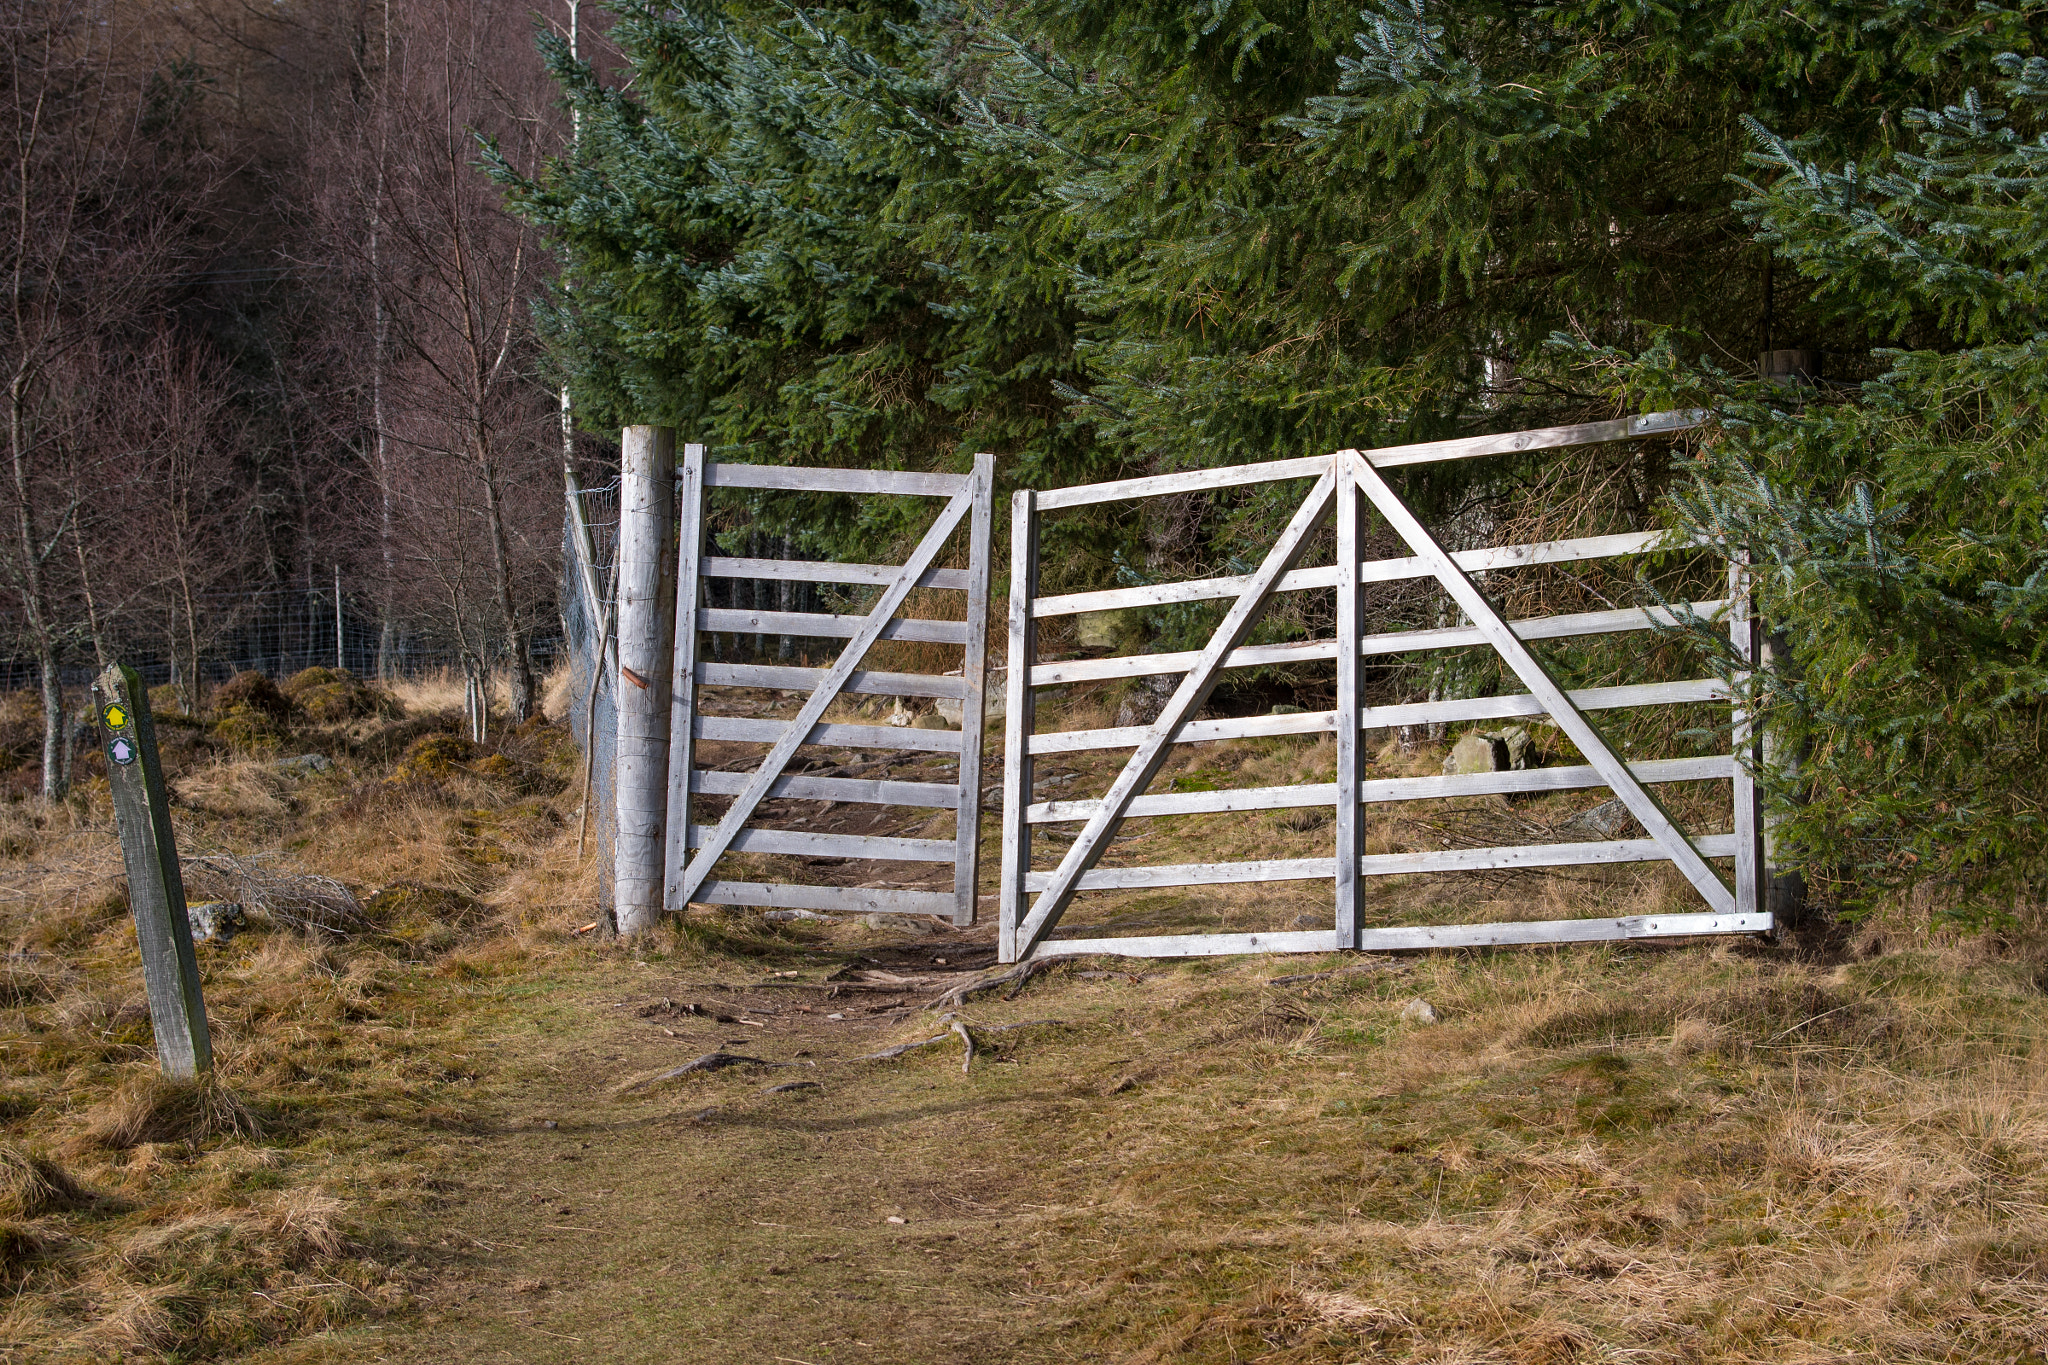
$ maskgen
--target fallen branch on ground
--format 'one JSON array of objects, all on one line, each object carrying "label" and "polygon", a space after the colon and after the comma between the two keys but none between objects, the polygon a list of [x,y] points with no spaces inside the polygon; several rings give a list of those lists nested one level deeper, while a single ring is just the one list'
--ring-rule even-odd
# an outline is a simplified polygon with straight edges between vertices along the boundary
[{"label": "fallen branch on ground", "polygon": [[[969,1050],[962,1071],[973,1058],[976,1046],[966,1024],[960,1021],[951,1021],[948,1030],[928,1038],[897,1045],[878,1052],[855,1057],[855,1062],[893,1059],[957,1035],[963,1038]],[[1057,1019],[1040,1019],[995,1026],[981,1026],[981,1033],[991,1033],[1011,1031],[1040,1026],[1062,1025],[1065,1021]]]},{"label": "fallen branch on ground", "polygon": [[713,1071],[732,1065],[775,1065],[762,1059],[719,1051],[715,1051],[704,1055],[687,1064],[650,1075],[631,1079],[615,1087],[613,1093],[621,1093],[684,1075]]}]

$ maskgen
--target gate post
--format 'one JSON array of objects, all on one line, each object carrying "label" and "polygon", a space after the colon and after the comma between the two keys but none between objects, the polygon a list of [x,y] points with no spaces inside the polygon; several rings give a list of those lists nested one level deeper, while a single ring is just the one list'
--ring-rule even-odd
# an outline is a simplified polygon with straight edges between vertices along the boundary
[{"label": "gate post", "polygon": [[1334,458],[1337,467],[1336,508],[1336,736],[1337,746],[1334,851],[1335,937],[1339,949],[1355,949],[1358,943],[1361,885],[1359,858],[1364,848],[1364,805],[1361,799],[1361,725],[1363,709],[1360,633],[1363,625],[1360,579],[1362,493],[1350,461],[1365,458],[1348,450]]},{"label": "gate post", "polygon": [[696,658],[704,547],[704,445],[687,443],[676,483],[678,536],[677,541],[668,763],[663,902],[668,910],[681,914],[688,907],[681,895],[682,875],[689,862],[688,844],[692,814],[690,786],[694,766]]},{"label": "gate post", "polygon": [[623,429],[617,599],[619,684],[615,689],[617,721],[615,875],[615,910],[618,932],[628,936],[652,927],[662,911],[669,758],[670,688],[674,580],[671,555],[675,544],[675,442],[673,429],[642,425]]}]

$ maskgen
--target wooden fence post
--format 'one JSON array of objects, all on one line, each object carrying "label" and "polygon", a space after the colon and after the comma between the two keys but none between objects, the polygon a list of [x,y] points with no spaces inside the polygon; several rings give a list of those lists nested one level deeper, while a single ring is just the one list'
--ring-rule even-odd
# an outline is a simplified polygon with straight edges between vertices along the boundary
[{"label": "wooden fence post", "polygon": [[93,685],[95,707],[105,747],[112,797],[123,853],[155,1039],[163,1073],[175,1079],[193,1079],[212,1066],[210,1043],[182,881],[146,690],[134,669],[116,663],[104,671]]},{"label": "wooden fence post", "polygon": [[675,537],[675,440],[672,428],[633,425],[623,431],[616,609],[619,679],[615,692],[617,722],[615,867],[614,895],[619,934],[632,935],[654,926],[663,908],[669,758]]}]

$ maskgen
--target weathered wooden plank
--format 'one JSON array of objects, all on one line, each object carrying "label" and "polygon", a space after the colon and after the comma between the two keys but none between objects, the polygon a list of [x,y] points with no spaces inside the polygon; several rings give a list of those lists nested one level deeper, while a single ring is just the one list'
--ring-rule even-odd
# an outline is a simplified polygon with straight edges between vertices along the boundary
[{"label": "weathered wooden plank", "polygon": [[1376,928],[1362,930],[1358,947],[1375,952],[1464,947],[1528,945],[1692,936],[1753,934],[1769,932],[1769,916],[1761,914],[1690,913],[1620,918]]},{"label": "weathered wooden plank", "polygon": [[1333,930],[1262,933],[1211,934],[1042,940],[1031,954],[1032,959],[1093,955],[1148,957],[1218,956],[1257,953],[1327,953],[1347,947]]},{"label": "weathered wooden plank", "polygon": [[825,670],[782,738],[775,743],[722,816],[713,837],[706,840],[691,859],[682,879],[682,898],[693,899],[698,886],[707,879],[729,840],[739,831],[782,773],[785,765],[855,671],[857,665],[913,589],[914,582],[932,564],[972,505],[972,489],[964,487],[942,510],[910,556],[901,578],[883,590],[870,612],[864,629],[849,640],[836,661]]},{"label": "weathered wooden plank", "polygon": [[[1599,770],[1588,764],[1514,771],[1408,778],[1366,780],[1360,788],[1362,802],[1425,800],[1484,795],[1579,789],[1607,785]],[[1634,762],[1627,766],[1640,782],[1653,783],[1723,779],[1730,777],[1735,764],[1727,755]]]},{"label": "weathered wooden plank", "polygon": [[[701,630],[783,634],[822,638],[848,638],[860,631],[867,621],[866,617],[829,614],[716,608],[703,608],[696,612],[696,627]],[[890,621],[883,629],[881,639],[963,645],[969,631],[966,622],[901,618]]]},{"label": "weathered wooden plank", "polygon": [[[1541,701],[1529,693],[1367,707],[1362,714],[1362,728],[1373,729],[1434,722],[1460,722],[1547,714]],[[1571,690],[1567,695],[1580,711],[1624,709],[1649,706],[1721,701],[1727,699],[1727,685],[1716,678]]]},{"label": "weathered wooden plank", "polygon": [[[1382,468],[1614,442],[1675,433],[1698,425],[1705,417],[1698,409],[1650,414],[1608,421],[1384,448],[1362,453],[1371,467]],[[1198,470],[1054,490],[1039,494],[1040,511],[1193,491],[1204,491],[1320,475],[1333,456],[1319,456],[1216,469]]]},{"label": "weathered wooden plank", "polygon": [[[728,851],[830,858],[950,863],[955,859],[955,841],[859,835],[847,835],[780,829],[744,828],[731,841]],[[689,828],[689,847],[695,849],[715,831],[712,826],[694,825]]]},{"label": "weathered wooden plank", "polygon": [[[1634,555],[1657,548],[1671,538],[1667,532],[1643,532],[1579,538],[1454,552],[1453,559],[1467,571],[1491,570]],[[1243,575],[1076,593],[1044,598],[1033,604],[1034,616],[1041,619],[1064,615],[1234,597],[1241,588]],[[1432,576],[1423,559],[1410,557],[1362,562],[1358,580],[1363,583],[1391,582]],[[1294,571],[1282,579],[1276,591],[1295,591],[1336,586],[1340,575],[1336,565]]]},{"label": "weathered wooden plank", "polygon": [[1041,891],[1017,931],[1017,949],[1025,955],[1056,924],[1079,879],[1105,851],[1111,830],[1119,823],[1130,801],[1149,785],[1170,751],[1172,734],[1197,712],[1215,687],[1227,657],[1238,648],[1270,599],[1273,585],[1295,566],[1307,547],[1309,534],[1327,512],[1336,482],[1333,469],[1326,469],[1272,547],[1245,593],[1232,605],[1199,658],[1191,665],[1143,742],[1138,746],[1073,844],[1067,849],[1049,884]]},{"label": "weathered wooden plank", "polygon": [[881,913],[925,914],[950,918],[954,900],[952,893],[895,889],[711,880],[699,887],[698,903],[718,905],[761,906],[868,914]]},{"label": "weathered wooden plank", "polygon": [[[1517,638],[1527,641],[1645,630],[1677,623],[1678,608],[1629,608],[1515,620],[1507,624]],[[1198,650],[1097,659],[1067,660],[1034,666],[1029,679],[1033,687],[1187,671],[1200,654]],[[1359,644],[1363,657],[1489,644],[1487,633],[1477,625],[1408,630],[1364,635]],[[1233,651],[1221,666],[1225,668],[1296,664],[1336,657],[1336,642],[1332,639],[1243,647]],[[1725,607],[1723,599],[1690,603],[1690,610],[1707,617]]]},{"label": "weathered wooden plank", "polygon": [[[1428,850],[1408,853],[1365,855],[1360,860],[1361,876],[1380,876],[1630,863],[1668,860],[1668,849],[1653,838],[1461,849]],[[1733,835],[1707,835],[1691,841],[1701,857],[1732,857],[1735,850]]]},{"label": "weathered wooden plank", "polygon": [[[1335,782],[1326,783],[1148,795],[1132,798],[1125,817],[1231,813],[1264,810],[1335,806],[1337,789]],[[1099,809],[1099,800],[1087,799],[1040,803],[1025,808],[1028,824],[1049,824],[1085,821]]]},{"label": "weathered wooden plank", "polygon": [[191,1080],[212,1068],[210,1037],[182,877],[146,687],[134,669],[118,663],[109,666],[93,683],[93,700],[104,747],[104,754],[155,1043],[162,1072],[173,1079]]},{"label": "weathered wooden plank", "polygon": [[1213,469],[1189,470],[1167,475],[1145,477],[1037,492],[1037,508],[1040,513],[1073,507],[1177,493],[1213,490],[1300,478],[1318,478],[1329,470],[1332,456],[1324,455]]},{"label": "weathered wooden plank", "polygon": [[685,446],[676,484],[677,523],[675,628],[673,633],[663,891],[664,909],[679,914],[688,903],[680,897],[680,879],[688,858],[687,832],[690,827],[690,775],[695,767],[695,673],[698,639],[693,623],[701,596],[704,507],[703,472],[705,447],[689,442]]},{"label": "weathered wooden plank", "polygon": [[[1737,843],[1734,871],[1735,904],[1742,913],[1771,913],[1763,889],[1762,815],[1753,770],[1755,743],[1751,718],[1739,702],[1732,709],[1731,737],[1733,777],[1732,802],[1733,828]],[[1754,663],[1757,650],[1756,625],[1750,606],[1750,590],[1746,565],[1737,559],[1729,565],[1729,626],[1732,646],[1740,661]],[[1738,689],[1748,681],[1746,672],[1733,675],[1733,686]]]},{"label": "weathered wooden plank", "polygon": [[[1175,735],[1173,743],[1192,743],[1247,738],[1336,732],[1337,712],[1306,712],[1297,714],[1258,716],[1187,722]],[[1030,753],[1037,755],[1135,746],[1147,732],[1147,727],[1133,726],[1041,734],[1030,737]]]},{"label": "weathered wooden plank", "polygon": [[[1035,600],[1031,609],[1036,620],[1069,615],[1208,600],[1224,600],[1239,596],[1248,574],[1178,582],[1150,584],[1048,596]],[[1281,578],[1274,591],[1278,593],[1335,587],[1340,575],[1336,564],[1295,570]]]},{"label": "weathered wooden plank", "polygon": [[[1518,620],[1507,624],[1515,638],[1526,641],[1554,639],[1652,629],[1677,623],[1679,608],[1661,607],[1629,608]],[[1362,641],[1362,653],[1371,656],[1409,652],[1414,650],[1459,647],[1490,643],[1485,631],[1476,625],[1373,634]],[[1701,616],[1710,616],[1727,605],[1722,599],[1687,603],[1688,609]]]},{"label": "weathered wooden plank", "polygon": [[[1519,792],[1580,789],[1605,785],[1597,770],[1588,765],[1454,776],[1364,780],[1360,785],[1361,802],[1440,799]],[[1132,800],[1126,818],[1226,813],[1336,805],[1336,783],[1312,784],[1149,795]],[[1630,765],[1640,781],[1657,783],[1728,778],[1733,761],[1724,755],[1694,758],[1644,761]],[[1027,807],[1027,821],[1032,824],[1068,823],[1087,819],[1099,803],[1083,799],[1041,803]]]},{"label": "weathered wooden plank", "polygon": [[669,753],[670,687],[674,619],[675,467],[674,430],[665,427],[630,426],[622,434],[617,604],[618,674],[614,693],[617,722],[614,902],[620,935],[640,933],[656,924],[664,904]]},{"label": "weathered wooden plank", "polygon": [[1703,410],[1692,409],[1661,412],[1606,421],[1377,449],[1363,453],[1370,466],[1379,469],[1434,462],[1602,444],[1677,433],[1699,425],[1707,418]]},{"label": "weathered wooden plank", "polygon": [[[1696,913],[1604,919],[1376,928],[1361,929],[1357,947],[1371,951],[1408,951],[1442,948],[1609,941],[1646,938],[1756,934],[1769,931],[1768,916],[1700,914]],[[1032,955],[1034,959],[1094,955],[1157,958],[1235,955],[1257,953],[1326,953],[1346,947],[1332,930],[1308,932],[1145,936],[1049,940],[1041,943]]]},{"label": "weathered wooden plank", "polygon": [[973,578],[968,592],[962,676],[966,689],[961,716],[960,799],[956,821],[954,925],[965,928],[975,923],[978,905],[982,760],[986,731],[985,699],[994,455],[982,452],[976,456],[971,485],[972,506],[969,516],[969,565]]},{"label": "weathered wooden plank", "polygon": [[966,476],[897,471],[739,464],[722,462],[706,466],[707,488],[746,488],[792,491],[812,491],[857,494],[897,494],[951,499],[965,491],[972,479]]},{"label": "weathered wooden plank", "polygon": [[[962,750],[962,732],[922,730],[912,727],[878,726],[832,723],[815,724],[804,743],[822,746],[956,753]],[[781,739],[790,724],[783,720],[699,715],[694,724],[695,736],[699,739],[771,744]]]},{"label": "weathered wooden plank", "polygon": [[[1297,880],[1320,880],[1334,877],[1337,862],[1331,857],[1316,858],[1257,860],[1224,863],[1160,865],[1094,869],[1081,875],[1075,882],[1076,891],[1099,891],[1194,885],[1216,885]],[[1041,891],[1053,884],[1054,872],[1032,872],[1025,877],[1026,891]]]},{"label": "weathered wooden plank", "polygon": [[1035,722],[1035,694],[1027,679],[1036,655],[1036,625],[1030,609],[1038,581],[1038,522],[1034,490],[1019,489],[1012,498],[1012,557],[1006,664],[1005,756],[1001,818],[1001,865],[998,892],[998,956],[1003,963],[1017,960],[1017,935],[1023,912],[1024,878],[1030,867],[1031,833],[1024,813],[1033,791],[1032,734]]},{"label": "weathered wooden plank", "polygon": [[[1339,575],[1335,596],[1336,626],[1336,687],[1337,713],[1355,718],[1363,704],[1364,694],[1359,642],[1364,630],[1360,566],[1360,532],[1363,499],[1347,464],[1338,466],[1335,496],[1337,515],[1335,556]],[[1362,850],[1365,834],[1363,805],[1355,799],[1334,801],[1334,857],[1332,861],[1335,930],[1340,942],[1354,941],[1361,914],[1362,880],[1351,872]],[[1355,793],[1363,773],[1362,732],[1355,722],[1337,728],[1336,791]]]},{"label": "weathered wooden plank", "polygon": [[[1502,696],[1458,699],[1361,708],[1364,730],[1436,722],[1454,722],[1544,715],[1543,705],[1528,693]],[[1568,694],[1582,711],[1726,700],[1727,685],[1716,678],[1576,690]],[[1336,712],[1314,712],[1276,716],[1260,716],[1188,722],[1175,737],[1174,743],[1192,743],[1283,735],[1333,733],[1337,728]],[[1117,727],[1036,735],[1029,740],[1034,755],[1134,746],[1144,737],[1145,727]]]},{"label": "weathered wooden plank", "polygon": [[[726,686],[808,691],[817,687],[828,670],[776,665],[699,663],[695,674],[700,686]],[[965,684],[961,678],[855,670],[837,691],[841,693],[965,699]]]},{"label": "weathered wooden plank", "polygon": [[[770,785],[765,799],[782,798],[909,806],[917,808],[956,809],[959,789],[955,784],[902,782],[883,780],[782,775]],[[699,769],[692,777],[691,792],[709,795],[738,795],[745,791],[751,773],[727,773]]]},{"label": "weathered wooden plank", "polygon": [[1732,892],[1720,874],[1686,838],[1652,792],[1636,780],[1594,724],[1568,700],[1568,696],[1518,634],[1444,551],[1376,470],[1360,459],[1352,463],[1361,486],[1387,521],[1418,555],[1430,560],[1443,587],[1481,633],[1593,766],[1715,913],[1734,913]]},{"label": "weathered wooden plank", "polygon": [[[707,556],[703,562],[703,576],[710,577],[836,583],[885,586],[901,574],[901,566]],[[971,571],[933,567],[920,577],[919,587],[964,590],[970,586]]]},{"label": "weathered wooden plank", "polygon": [[[1033,666],[1029,680],[1034,687],[1119,678],[1188,672],[1203,656],[1206,651],[1180,651],[1169,653],[1090,659],[1065,660]],[[1227,668],[1297,664],[1334,658],[1337,649],[1333,639],[1238,647],[1217,666]]]}]

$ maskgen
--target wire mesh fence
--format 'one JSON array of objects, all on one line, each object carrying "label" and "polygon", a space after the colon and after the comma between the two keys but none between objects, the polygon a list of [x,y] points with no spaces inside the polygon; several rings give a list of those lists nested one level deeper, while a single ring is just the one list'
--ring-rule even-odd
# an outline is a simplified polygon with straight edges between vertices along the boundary
[{"label": "wire mesh fence", "polygon": [[616,819],[614,775],[617,729],[611,670],[600,666],[607,649],[614,588],[612,571],[618,527],[619,491],[617,483],[580,491],[565,510],[562,584],[563,651],[569,667],[570,725],[585,755],[587,778],[581,819],[596,851],[600,890],[600,914],[609,915],[612,909],[611,877]]},{"label": "wire mesh fence", "polygon": [[[353,592],[344,578],[323,584],[267,587],[207,594],[194,600],[195,615],[201,624],[198,673],[208,687],[250,670],[281,680],[310,667],[339,667],[365,678],[411,679],[462,667],[462,650],[434,629],[407,621],[388,621],[374,595]],[[191,655],[181,619],[158,634],[130,627],[106,630],[100,642],[109,654],[135,667],[149,685],[182,681],[183,659]],[[530,642],[535,669],[544,674],[564,656],[564,640],[558,624],[545,621]],[[0,691],[31,687],[39,682],[35,659],[24,654],[0,659]],[[66,687],[85,685],[96,671],[89,642],[79,646],[62,671]]]}]

